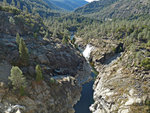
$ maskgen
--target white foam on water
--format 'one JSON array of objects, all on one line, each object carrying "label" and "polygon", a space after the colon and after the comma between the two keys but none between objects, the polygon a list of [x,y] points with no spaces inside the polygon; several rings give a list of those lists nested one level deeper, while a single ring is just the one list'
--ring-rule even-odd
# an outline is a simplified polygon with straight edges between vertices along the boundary
[{"label": "white foam on water", "polygon": [[88,60],[90,57],[90,53],[93,51],[94,47],[92,45],[88,44],[87,43],[85,50],[83,52],[83,56]]}]

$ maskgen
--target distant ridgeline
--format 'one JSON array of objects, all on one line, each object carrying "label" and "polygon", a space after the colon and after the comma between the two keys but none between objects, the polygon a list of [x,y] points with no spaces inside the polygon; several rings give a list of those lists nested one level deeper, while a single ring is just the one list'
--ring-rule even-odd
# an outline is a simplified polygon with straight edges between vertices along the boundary
[{"label": "distant ridgeline", "polygon": [[132,18],[137,18],[139,16],[147,14],[150,14],[150,1],[148,0],[99,0],[101,1],[96,1],[88,4],[82,7],[75,10],[76,13],[82,14],[86,16],[99,19],[104,18],[102,19],[111,18],[121,18],[123,19],[127,17]]},{"label": "distant ridgeline", "polygon": [[32,12],[37,12],[42,16],[55,16],[57,14],[58,17],[58,13],[54,12],[54,10],[56,11],[60,10],[58,11],[62,11],[64,12],[66,10],[71,11],[88,3],[89,2],[87,2],[83,0],[75,0],[77,1],[71,0],[0,0],[0,2],[3,2],[5,4],[15,6],[20,9],[25,10],[27,9],[28,11],[34,13]]},{"label": "distant ridgeline", "polygon": [[1,5],[3,6],[6,5],[4,6],[10,5],[18,8],[24,11],[26,11],[32,13],[38,13],[42,16],[44,17],[49,16],[57,16],[60,14],[55,11],[60,10],[60,8],[59,8],[47,0],[0,0]]},{"label": "distant ridgeline", "polygon": [[52,3],[61,8],[67,10],[71,11],[79,7],[83,6],[88,3],[89,2],[87,2],[84,0],[50,0]]}]

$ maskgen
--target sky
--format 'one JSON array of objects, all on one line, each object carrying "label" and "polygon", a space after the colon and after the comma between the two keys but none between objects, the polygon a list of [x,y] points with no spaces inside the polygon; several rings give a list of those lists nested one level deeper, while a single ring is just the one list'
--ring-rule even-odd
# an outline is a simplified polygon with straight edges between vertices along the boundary
[{"label": "sky", "polygon": [[88,2],[98,1],[99,0],[84,0]]}]

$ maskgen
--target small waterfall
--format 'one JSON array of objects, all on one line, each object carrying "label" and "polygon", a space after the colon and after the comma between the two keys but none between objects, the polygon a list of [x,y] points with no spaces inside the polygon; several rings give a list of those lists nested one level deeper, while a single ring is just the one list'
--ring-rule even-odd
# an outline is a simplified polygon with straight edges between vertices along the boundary
[{"label": "small waterfall", "polygon": [[83,55],[86,59],[87,61],[90,57],[90,53],[94,50],[94,47],[92,45],[88,44],[87,43],[85,50],[83,51]]}]

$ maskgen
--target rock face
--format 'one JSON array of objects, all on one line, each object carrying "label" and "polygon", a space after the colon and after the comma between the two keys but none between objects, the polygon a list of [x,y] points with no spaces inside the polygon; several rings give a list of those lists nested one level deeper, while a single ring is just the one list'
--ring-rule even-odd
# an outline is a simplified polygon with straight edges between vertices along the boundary
[{"label": "rock face", "polygon": [[[25,113],[52,113],[56,112],[63,113],[74,113],[73,106],[76,102],[80,96],[81,87],[75,84],[71,84],[71,82],[66,80],[67,81],[63,81],[60,83],[47,83],[43,81],[42,83],[38,84],[34,82],[30,85],[32,86],[28,86],[28,89],[25,90],[27,90],[29,94],[28,95],[30,96],[26,96],[19,98],[15,95],[14,94],[7,91],[8,92],[1,92],[4,91],[7,89],[4,89],[0,92],[2,96],[2,100],[1,107],[0,111],[4,113],[5,112],[12,106],[19,105],[24,107],[22,108],[18,108]],[[15,111],[13,106],[10,111],[11,112]],[[16,110],[18,110],[17,108]]]},{"label": "rock face", "polygon": [[[93,87],[94,91],[94,98],[93,96],[95,103],[90,106],[90,110],[94,113],[134,113],[132,112],[139,113],[146,113],[150,110],[149,106],[150,105],[146,103],[149,102],[150,96],[150,90],[149,83],[150,85],[149,79],[150,75],[150,71],[147,71],[141,70],[135,67],[131,64],[131,67],[127,67],[124,65],[128,62],[129,56],[133,54],[128,51],[125,51],[125,52],[113,58],[110,62],[106,64],[96,65],[99,74],[97,77]],[[111,59],[105,59],[107,61]]]},{"label": "rock face", "polygon": [[[28,35],[29,30],[22,26],[14,24],[7,22],[12,15],[12,17],[17,16],[9,13],[8,13],[0,11],[0,17],[4,21],[0,21],[0,113],[20,113],[18,112],[25,113],[74,113],[73,105],[79,100],[80,96],[81,89],[81,85],[88,80],[90,75],[91,69],[89,65],[80,53],[79,51],[78,51],[70,45],[63,45],[60,39],[56,38],[48,37],[48,40],[43,40],[42,35],[39,34],[38,38],[35,39],[31,34],[33,34],[32,30]],[[27,88],[25,89],[26,95],[20,98],[18,91],[13,91],[10,85],[10,81],[8,79],[10,72],[11,66],[16,65],[23,71],[23,73],[27,79]],[[18,31],[24,40],[29,51],[29,64],[25,66],[21,64],[20,66],[18,45],[16,43],[16,39],[15,35]],[[39,83],[35,82],[35,67],[38,63],[41,67],[43,72],[43,76],[44,80]],[[17,21],[15,17],[13,21]],[[10,25],[12,29],[8,28]]]}]

